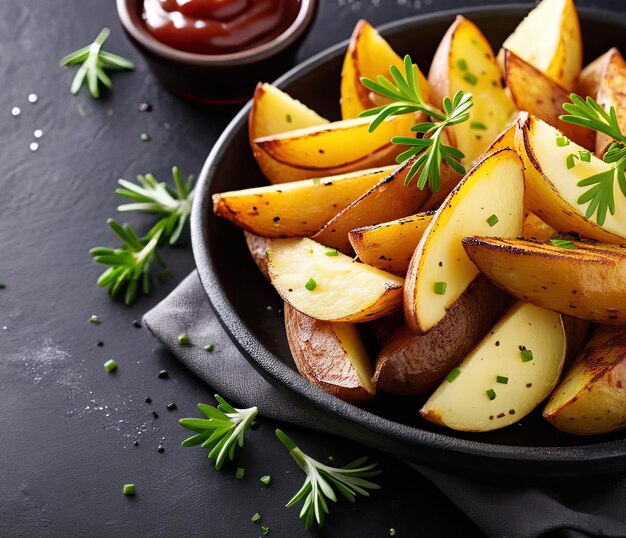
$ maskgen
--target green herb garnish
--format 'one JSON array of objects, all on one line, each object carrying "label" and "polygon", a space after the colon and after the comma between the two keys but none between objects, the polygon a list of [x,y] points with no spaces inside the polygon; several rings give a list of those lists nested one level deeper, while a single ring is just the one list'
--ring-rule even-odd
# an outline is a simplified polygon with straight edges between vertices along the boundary
[{"label": "green herb garnish", "polygon": [[203,349],[208,352],[213,352],[214,350],[214,344],[208,344],[204,346]]},{"label": "green herb garnish", "polygon": [[463,71],[467,70],[468,67],[465,59],[458,59],[456,63],[459,69]]},{"label": "green herb garnish", "polygon": [[236,471],[236,473],[235,478],[239,480],[243,479],[245,473],[245,469],[241,467],[238,467]]},{"label": "green herb garnish", "polygon": [[105,362],[103,366],[106,372],[110,373],[116,370],[118,366],[118,363],[114,360],[109,360]]},{"label": "green herb garnish", "polygon": [[265,526],[261,525],[260,528],[263,535],[268,535],[270,530],[271,529],[267,526]]},{"label": "green herb garnish", "polygon": [[447,282],[436,282],[434,285],[434,293],[440,295],[444,295],[446,291],[447,286]]},{"label": "green herb garnish", "polygon": [[177,338],[179,345],[184,346],[188,346],[192,343],[187,333],[181,333]]},{"label": "green herb garnish", "polygon": [[520,353],[522,361],[524,362],[528,362],[533,360],[533,355],[532,351],[527,349],[523,349]]},{"label": "green herb garnish", "polygon": [[271,480],[271,479],[270,475],[265,475],[260,478],[260,482],[267,486],[270,484]]},{"label": "green herb garnish", "polygon": [[261,515],[257,512],[251,517],[251,521],[254,522],[256,522],[260,520],[261,519]]},{"label": "green herb garnish", "polygon": [[576,249],[578,248],[573,242],[569,240],[557,239],[550,239],[549,242],[555,246],[566,249]]},{"label": "green herb garnish", "polygon": [[123,494],[126,495],[135,495],[136,491],[136,489],[135,484],[125,484],[123,487]]},{"label": "green herb garnish", "polygon": [[486,221],[490,227],[492,227],[499,222],[497,215],[493,214],[486,220]]},{"label": "green herb garnish", "polygon": [[209,458],[215,460],[215,468],[219,471],[227,457],[232,461],[237,446],[243,447],[245,431],[251,424],[258,413],[257,406],[246,409],[237,409],[233,407],[220,396],[216,394],[215,399],[219,402],[217,407],[199,403],[198,408],[207,419],[186,418],[179,420],[179,425],[189,430],[197,433],[182,442],[182,446],[187,447],[195,446],[199,444],[204,448],[210,448]]},{"label": "green herb garnish", "polygon": [[407,186],[419,172],[417,183],[418,189],[424,189],[427,183],[433,192],[439,191],[441,180],[441,166],[443,161],[460,174],[465,174],[465,169],[461,162],[464,157],[463,153],[454,147],[445,145],[442,140],[443,133],[447,127],[465,122],[469,117],[469,110],[473,104],[471,94],[460,91],[456,93],[452,100],[446,96],[443,101],[443,112],[431,106],[422,96],[419,83],[417,66],[412,63],[411,57],[407,55],[404,59],[404,74],[395,66],[390,67],[390,73],[393,83],[383,76],[379,76],[376,81],[366,78],[361,78],[361,82],[367,89],[393,102],[363,111],[358,117],[373,117],[369,130],[374,131],[384,120],[393,115],[410,114],[421,112],[428,114],[433,120],[416,125],[410,130],[422,134],[422,138],[402,137],[393,137],[391,143],[410,146],[396,158],[399,163],[415,157],[405,181]]},{"label": "green herb garnish", "polygon": [[142,132],[140,135],[141,142],[142,141],[150,141],[151,139],[150,134],[146,132]]},{"label": "green herb garnish", "polygon": [[478,81],[478,78],[473,74],[469,72],[467,72],[466,74],[465,72],[464,78],[467,82],[473,85],[476,85]]},{"label": "green herb garnish", "polygon": [[446,377],[446,380],[450,383],[451,383],[460,375],[461,371],[458,367],[450,371]]},{"label": "green herb garnish", "polygon": [[333,248],[329,248],[325,251],[325,255],[333,257],[334,256],[338,256],[339,254],[337,249]]},{"label": "green herb garnish", "polygon": [[302,487],[286,505],[288,507],[292,506],[302,500],[304,501],[300,513],[300,518],[304,520],[305,529],[310,529],[315,521],[320,528],[329,512],[327,500],[337,502],[337,497],[334,488],[350,502],[354,502],[356,494],[370,496],[367,490],[380,489],[379,485],[366,479],[379,475],[382,471],[378,470],[375,463],[365,465],[366,457],[360,458],[345,466],[338,468],[325,465],[302,452],[285,433],[278,429],[274,432],[281,442],[289,451],[291,455],[307,477]]},{"label": "green herb garnish", "polygon": [[65,56],[60,61],[60,66],[65,67],[82,64],[76,73],[70,88],[71,94],[77,94],[82,85],[86,82],[90,95],[94,98],[98,98],[100,94],[99,84],[101,83],[108,88],[112,88],[112,81],[104,70],[134,70],[134,63],[118,55],[102,50],[103,45],[111,33],[108,28],[103,28],[98,35],[93,43],[84,47]]},{"label": "green herb garnish", "polygon": [[485,392],[490,400],[494,400],[496,398],[496,394],[494,390],[492,389],[490,389]]},{"label": "green herb garnish", "polygon": [[305,288],[310,291],[312,291],[316,289],[317,285],[316,281],[312,278],[310,278],[305,285]]},{"label": "green herb garnish", "polygon": [[567,137],[563,136],[557,136],[556,141],[556,145],[559,147],[564,147],[569,145],[570,143],[570,141]]},{"label": "green herb garnish", "polygon": [[510,378],[503,376],[497,376],[496,379],[497,383],[504,384],[508,384],[508,379]]},{"label": "green herb garnish", "polygon": [[487,128],[487,126],[480,122],[476,121],[472,121],[471,123],[470,121],[470,129],[479,130],[486,130]]}]

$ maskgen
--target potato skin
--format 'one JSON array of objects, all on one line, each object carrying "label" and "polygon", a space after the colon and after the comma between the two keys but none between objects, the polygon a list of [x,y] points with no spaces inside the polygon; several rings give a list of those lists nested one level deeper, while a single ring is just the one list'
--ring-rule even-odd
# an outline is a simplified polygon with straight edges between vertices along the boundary
[{"label": "potato skin", "polygon": [[266,255],[269,242],[268,238],[259,236],[246,231],[244,231],[244,235],[248,249],[251,255],[253,260],[264,276],[270,282],[270,278],[268,268],[268,261]]},{"label": "potato skin", "polygon": [[462,361],[498,320],[510,303],[510,296],[492,284],[483,275],[479,275],[448,311],[445,317],[432,329],[426,334],[416,335],[405,325],[398,329],[382,350],[377,359],[374,379],[379,390],[399,395],[414,395],[428,391],[438,385],[447,374]]},{"label": "potato skin", "polygon": [[295,364],[301,375],[323,390],[348,402],[357,403],[370,399],[374,394],[362,386],[355,368],[348,357],[347,353],[333,329],[333,323],[317,320],[299,312],[285,301],[284,308],[285,326],[289,344]]}]

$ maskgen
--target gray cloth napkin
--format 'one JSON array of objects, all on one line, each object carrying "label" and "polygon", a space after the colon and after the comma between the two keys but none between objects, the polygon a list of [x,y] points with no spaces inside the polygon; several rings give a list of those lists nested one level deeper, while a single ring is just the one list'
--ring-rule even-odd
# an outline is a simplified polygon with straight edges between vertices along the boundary
[{"label": "gray cloth napkin", "polygon": [[[562,536],[576,538],[590,536],[626,537],[626,478],[618,476],[577,479],[554,479],[549,482],[516,484],[509,479],[489,480],[484,476],[462,475],[458,473],[449,473],[410,463],[411,467],[425,476],[490,537],[547,537]],[[295,407],[258,374],[232,343],[214,314],[195,270],[164,300],[144,316],[144,323],[161,342],[166,346],[195,374],[226,398],[248,407],[256,405],[263,416],[321,430],[322,426],[303,410]],[[212,341],[219,350],[208,362],[206,351],[193,346],[183,347],[178,345],[177,336],[185,331],[193,341]]]}]

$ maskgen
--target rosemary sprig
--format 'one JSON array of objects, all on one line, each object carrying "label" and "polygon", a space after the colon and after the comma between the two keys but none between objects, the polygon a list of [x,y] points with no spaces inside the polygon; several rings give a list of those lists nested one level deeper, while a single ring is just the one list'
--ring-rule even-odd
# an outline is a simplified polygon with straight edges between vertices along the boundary
[{"label": "rosemary sprig", "polygon": [[443,133],[446,128],[466,121],[470,118],[469,110],[473,105],[471,94],[459,90],[452,99],[446,97],[442,103],[443,111],[438,110],[427,102],[422,95],[419,85],[418,69],[408,54],[404,58],[404,74],[393,64],[389,71],[393,83],[381,75],[377,77],[377,81],[363,77],[360,82],[368,89],[392,102],[362,112],[359,117],[374,117],[369,129],[373,131],[389,116],[422,112],[430,116],[432,120],[415,125],[411,130],[422,135],[422,138],[402,137],[393,137],[391,143],[406,145],[410,148],[398,155],[397,162],[402,162],[417,155],[404,182],[408,185],[419,172],[417,187],[422,190],[427,183],[433,192],[439,191],[441,180],[441,166],[443,161],[460,174],[464,174],[466,170],[461,161],[465,157],[461,151],[443,143]]},{"label": "rosemary sprig", "polygon": [[209,458],[215,460],[215,468],[219,471],[227,457],[232,461],[237,446],[243,447],[245,432],[252,423],[258,412],[257,407],[242,409],[235,408],[216,393],[214,398],[219,402],[217,407],[199,403],[198,408],[207,419],[184,418],[179,420],[179,425],[186,429],[197,433],[183,441],[182,446],[189,447],[201,444],[202,448],[210,448]]},{"label": "rosemary sprig", "polygon": [[383,471],[376,469],[377,463],[364,465],[368,458],[364,457],[340,468],[331,467],[323,464],[304,453],[285,433],[278,428],[275,432],[277,437],[288,450],[296,462],[305,473],[307,477],[302,487],[286,505],[288,508],[302,500],[304,501],[300,512],[300,518],[304,520],[305,529],[310,529],[315,521],[321,527],[329,511],[327,499],[336,503],[337,497],[333,487],[350,502],[355,502],[356,494],[370,496],[367,490],[380,489],[379,485],[366,479],[378,475]]},{"label": "rosemary sprig", "polygon": [[134,70],[134,63],[118,55],[102,50],[103,45],[111,33],[108,28],[103,28],[92,43],[65,56],[60,61],[60,66],[65,67],[82,64],[76,73],[70,88],[71,94],[76,94],[86,81],[89,92],[93,98],[98,98],[100,94],[99,85],[101,83],[108,88],[112,88],[112,82],[104,69],[117,70]]},{"label": "rosemary sprig", "polygon": [[579,205],[588,204],[585,215],[589,219],[595,216],[596,223],[601,226],[605,223],[607,212],[614,216],[615,212],[614,182],[617,181],[622,193],[626,198],[626,136],[621,132],[615,108],[611,106],[608,112],[589,96],[585,100],[575,94],[570,94],[571,103],[563,103],[563,109],[568,113],[559,117],[564,121],[606,134],[615,140],[609,147],[603,157],[604,162],[612,164],[610,169],[591,176],[576,183],[580,187],[590,187],[576,200]]}]

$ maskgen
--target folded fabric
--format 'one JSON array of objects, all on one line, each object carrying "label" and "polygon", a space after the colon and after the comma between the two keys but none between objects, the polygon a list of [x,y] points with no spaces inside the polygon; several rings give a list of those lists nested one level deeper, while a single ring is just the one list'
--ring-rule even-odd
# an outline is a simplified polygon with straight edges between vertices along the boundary
[{"label": "folded fabric", "polygon": [[[606,476],[581,479],[561,479],[545,483],[516,483],[510,479],[489,479],[482,475],[449,473],[409,462],[411,467],[425,476],[490,537],[508,537],[566,536],[571,537],[594,536],[626,537],[626,476]],[[195,374],[226,398],[248,407],[256,405],[263,416],[325,431],[329,431],[305,411],[295,406],[260,375],[240,353],[225,332],[212,310],[197,273],[194,271],[164,300],[144,316],[144,323],[161,342],[166,346]],[[210,341],[219,351],[210,356],[200,347],[178,345],[178,335],[185,331],[192,341]]]}]

